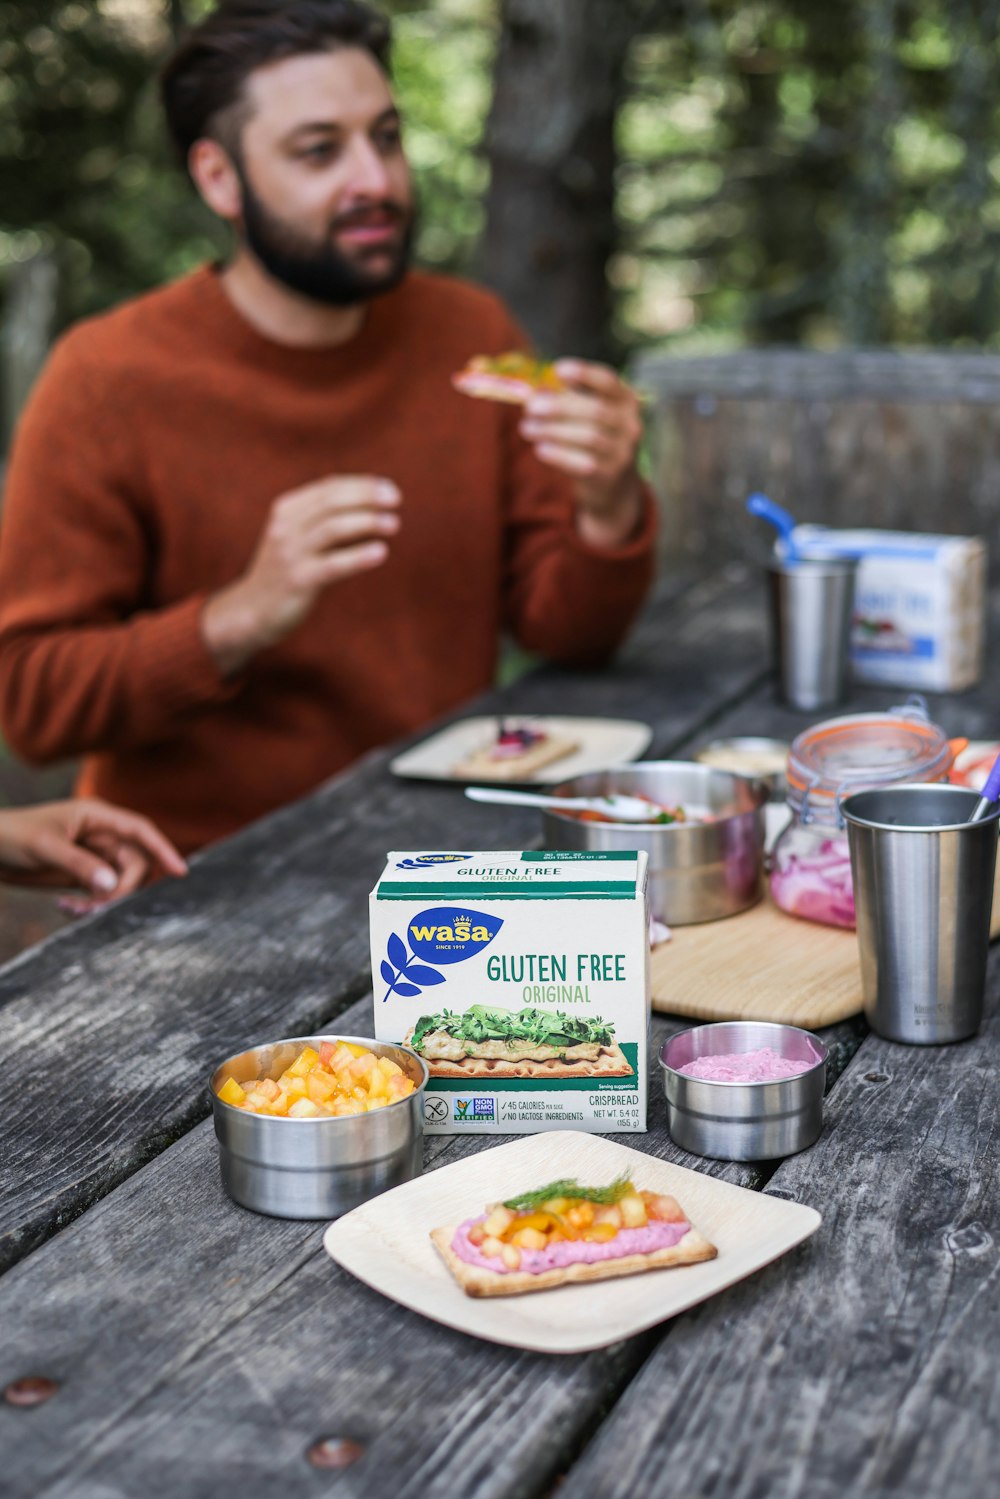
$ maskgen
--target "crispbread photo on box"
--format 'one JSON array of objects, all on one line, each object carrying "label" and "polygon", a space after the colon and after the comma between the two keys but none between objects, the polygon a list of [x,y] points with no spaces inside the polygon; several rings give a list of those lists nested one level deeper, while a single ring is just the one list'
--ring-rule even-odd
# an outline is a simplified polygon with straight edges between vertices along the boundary
[{"label": "crispbread photo on box", "polygon": [[640,852],[392,852],[369,900],[375,1037],[411,1046],[428,1066],[430,1077],[425,1102],[425,1129],[431,1133],[470,1132],[522,1133],[569,1127],[596,1133],[646,1130],[647,1058],[650,1009],[645,854]]}]

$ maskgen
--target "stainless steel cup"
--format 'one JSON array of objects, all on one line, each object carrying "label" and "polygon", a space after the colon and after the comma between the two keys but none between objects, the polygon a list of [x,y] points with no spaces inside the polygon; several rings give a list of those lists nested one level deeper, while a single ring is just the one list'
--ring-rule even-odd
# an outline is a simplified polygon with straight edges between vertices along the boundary
[{"label": "stainless steel cup", "polygon": [[[307,1220],[336,1218],[374,1196],[421,1174],[422,1167],[423,1102],[428,1073],[425,1063],[409,1048],[333,1032],[328,1035],[288,1038],[231,1056],[214,1070],[210,1083],[223,1186],[230,1197],[240,1205],[270,1216]],[[357,1116],[310,1118],[275,1117],[247,1112],[221,1101],[217,1090],[230,1075],[239,1083],[264,1076],[276,1078],[307,1046],[329,1039],[356,1043],[397,1063],[416,1085],[410,1096]]]},{"label": "stainless steel cup", "polygon": [[977,824],[967,821],[979,798],[975,791],[949,785],[925,784],[884,787],[853,793],[840,804],[848,828],[866,1018],[876,1032],[889,1040],[918,1044],[940,1044],[974,1036],[982,1020],[1000,806]]},{"label": "stainless steel cup", "polygon": [[[813,1034],[799,1028],[770,1022],[722,1022],[703,1025],[679,1033],[664,1043],[660,1053],[670,1135],[677,1144],[695,1154],[726,1160],[754,1160],[780,1158],[800,1151],[813,1144],[822,1130],[827,1048]],[[803,1064],[802,1073],[771,1082],[730,1082],[694,1078],[678,1070],[696,1058],[746,1052],[765,1047]]]},{"label": "stainless steel cup", "polygon": [[810,710],[831,706],[843,699],[847,674],[857,563],[854,558],[834,558],[818,560],[803,559],[793,563],[775,562],[768,567],[775,662],[782,697],[793,707]]}]

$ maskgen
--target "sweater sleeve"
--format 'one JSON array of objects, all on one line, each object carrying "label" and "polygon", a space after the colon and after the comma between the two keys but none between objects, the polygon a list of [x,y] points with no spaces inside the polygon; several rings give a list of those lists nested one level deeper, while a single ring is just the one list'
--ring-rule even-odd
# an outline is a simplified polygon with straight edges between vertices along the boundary
[{"label": "sweater sleeve", "polygon": [[113,386],[77,354],[72,335],[56,349],[31,398],[16,437],[7,476],[0,542],[0,724],[13,749],[35,764],[86,753],[141,747],[170,737],[184,714],[231,697],[240,687],[222,677],[201,638],[200,617],[205,598],[191,595],[162,607],[151,606],[150,593],[156,542],[151,518],[144,511],[141,470],[132,447],[126,410],[119,406]]},{"label": "sweater sleeve", "polygon": [[[520,644],[563,666],[587,666],[604,662],[617,649],[638,611],[654,575],[657,508],[653,493],[645,486],[643,512],[638,531],[628,542],[612,550],[590,547],[577,531],[571,480],[552,467],[541,462],[519,432],[520,408],[504,414],[507,482],[504,591],[504,621]],[[524,336],[512,324],[507,347],[524,347]]]}]

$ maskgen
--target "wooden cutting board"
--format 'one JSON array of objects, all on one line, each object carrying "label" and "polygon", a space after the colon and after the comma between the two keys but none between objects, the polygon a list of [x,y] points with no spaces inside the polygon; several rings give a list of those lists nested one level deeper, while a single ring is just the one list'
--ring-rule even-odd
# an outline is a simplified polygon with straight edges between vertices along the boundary
[{"label": "wooden cutting board", "polygon": [[[784,914],[767,898],[751,910],[721,921],[672,929],[672,938],[651,952],[652,1005],[656,1010],[704,1021],[753,1020],[782,1022],[813,1029],[833,1024],[863,1010],[863,1001],[856,933],[798,919]],[[991,936],[1000,935],[1000,902],[995,893]]]}]

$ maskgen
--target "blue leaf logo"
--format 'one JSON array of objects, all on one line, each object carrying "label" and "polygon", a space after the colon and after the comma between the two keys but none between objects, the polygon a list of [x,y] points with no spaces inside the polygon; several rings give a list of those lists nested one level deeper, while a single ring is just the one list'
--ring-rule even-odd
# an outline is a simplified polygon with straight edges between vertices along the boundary
[{"label": "blue leaf logo", "polygon": [[473,857],[469,854],[447,853],[439,854],[425,854],[419,855],[414,858],[406,858],[398,862],[396,867],[400,869],[419,869],[466,861]]},{"label": "blue leaf logo", "polygon": [[421,993],[421,988],[440,984],[445,981],[445,976],[436,970],[410,959],[405,944],[396,933],[390,933],[387,944],[387,955],[380,965],[381,976],[388,986],[383,998],[383,1004],[392,992],[404,997],[415,997]]},{"label": "blue leaf logo", "polygon": [[429,964],[428,960],[443,965],[455,964],[473,956],[493,940],[503,925],[503,919],[463,906],[428,908],[414,917],[408,927],[409,946],[394,932],[389,934],[385,958],[380,965],[381,975],[387,986],[383,1004],[392,992],[404,997],[416,997],[425,988],[443,984],[447,977]]}]

